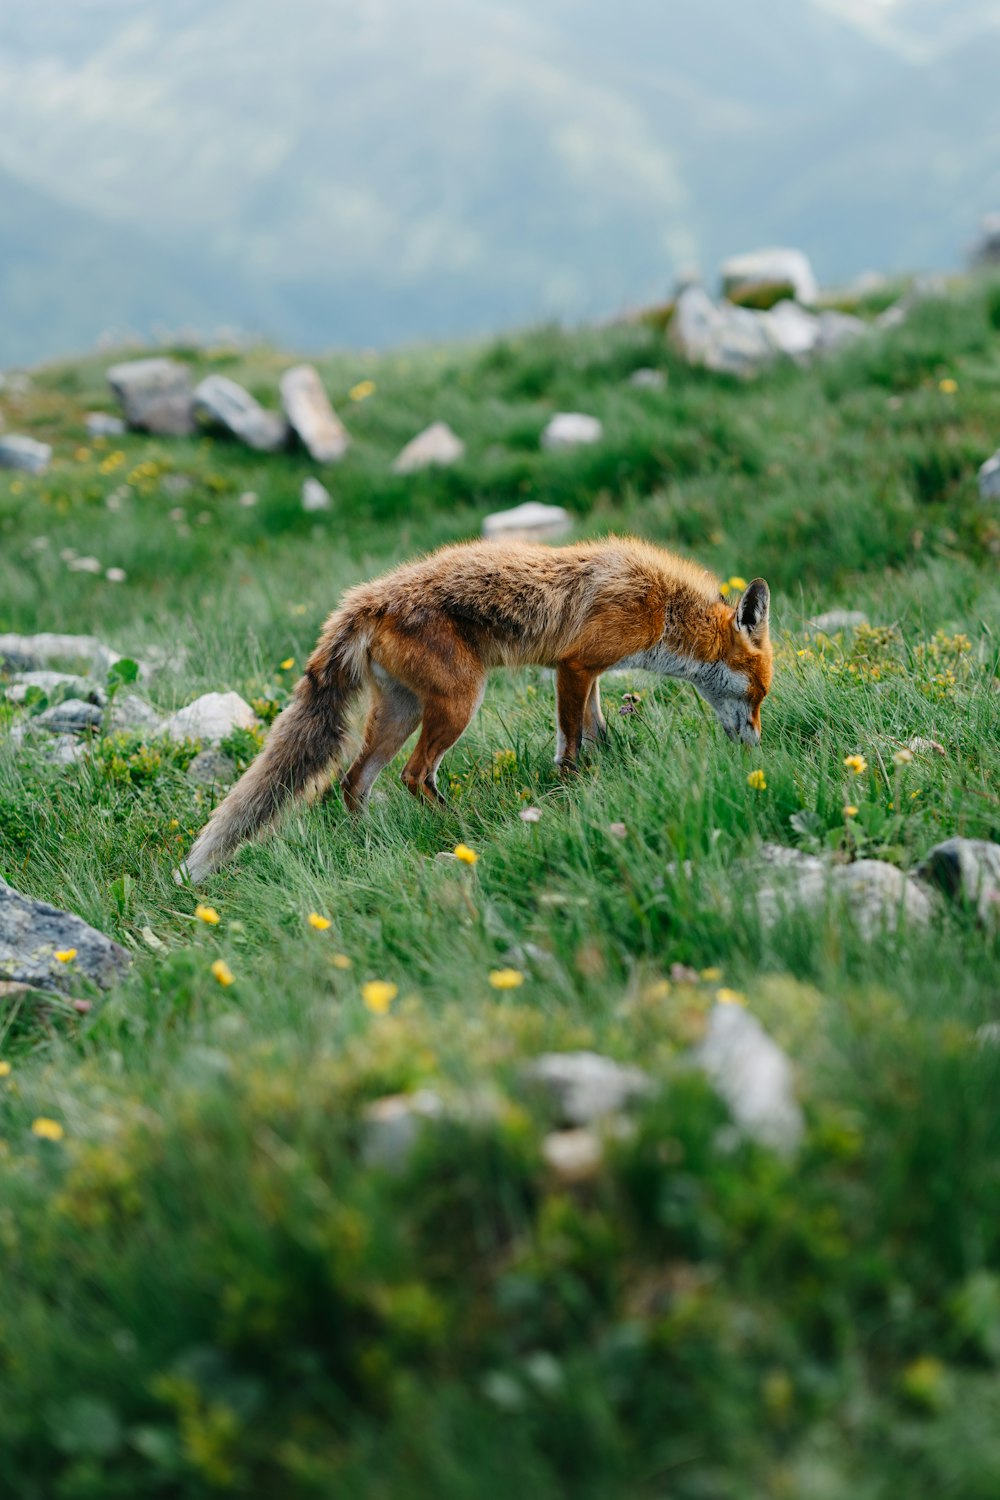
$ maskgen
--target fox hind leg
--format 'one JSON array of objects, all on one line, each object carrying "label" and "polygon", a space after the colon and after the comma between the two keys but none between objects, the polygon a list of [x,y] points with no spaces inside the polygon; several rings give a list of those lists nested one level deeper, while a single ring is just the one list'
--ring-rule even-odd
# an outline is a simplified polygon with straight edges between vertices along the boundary
[{"label": "fox hind leg", "polygon": [[400,682],[383,673],[375,681],[361,751],[342,779],[341,786],[345,804],[351,812],[361,811],[380,772],[394,757],[417,727],[421,718],[421,707],[417,696]]},{"label": "fox hind leg", "polygon": [[485,686],[484,679],[462,690],[454,689],[447,695],[429,695],[424,702],[421,734],[401,777],[403,783],[412,795],[443,805],[445,800],[437,788],[437,772],[444,754],[461,736],[479,708]]},{"label": "fox hind leg", "polygon": [[599,678],[594,677],[584,708],[583,725],[583,736],[586,741],[599,743],[605,741],[608,735],[608,726],[601,709],[600,686]]}]

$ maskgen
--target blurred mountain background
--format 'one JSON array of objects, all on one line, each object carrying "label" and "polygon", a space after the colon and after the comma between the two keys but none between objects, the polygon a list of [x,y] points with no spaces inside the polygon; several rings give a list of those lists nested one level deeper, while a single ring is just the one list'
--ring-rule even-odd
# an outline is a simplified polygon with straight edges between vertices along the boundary
[{"label": "blurred mountain background", "polygon": [[824,283],[846,281],[870,266],[888,272],[956,266],[983,213],[1000,207],[1000,0],[619,0],[615,6],[588,0],[209,0],[5,0],[0,10],[0,366],[42,358],[112,335],[233,326],[303,348],[453,335],[548,318],[594,316],[665,297],[678,270],[697,265],[711,278],[724,255],[774,242],[802,246]]}]

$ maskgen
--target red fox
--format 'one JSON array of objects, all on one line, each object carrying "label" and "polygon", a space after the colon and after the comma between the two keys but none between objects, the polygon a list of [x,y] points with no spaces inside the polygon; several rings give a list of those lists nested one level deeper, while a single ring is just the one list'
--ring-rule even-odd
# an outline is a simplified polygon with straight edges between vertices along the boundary
[{"label": "red fox", "polygon": [[556,548],[536,544],[481,542],[450,546],[348,591],[326,623],[289,704],[276,720],[261,753],[202,828],[180,873],[198,883],[223,863],[241,843],[271,824],[285,803],[324,781],[344,745],[348,704],[366,686],[372,693],[361,750],[341,781],[344,800],[351,811],[361,810],[378,775],[420,725],[420,737],[402,772],[402,782],[416,797],[442,804],[436,778],[442,757],[464,732],[481,704],[489,669],[535,664],[556,670],[557,766],[574,769],[583,739],[599,742],[607,733],[600,703],[599,677],[609,667],[636,667],[689,681],[714,710],[727,736],[751,746],[760,742],[760,707],[772,680],[768,584],[755,578],[733,606],[723,599],[718,582],[701,566],[637,539],[613,538]]}]

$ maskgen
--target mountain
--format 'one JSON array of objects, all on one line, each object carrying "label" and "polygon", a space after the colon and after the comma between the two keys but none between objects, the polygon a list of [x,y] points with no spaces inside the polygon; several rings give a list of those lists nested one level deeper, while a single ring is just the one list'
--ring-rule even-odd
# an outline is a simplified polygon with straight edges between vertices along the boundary
[{"label": "mountain", "polygon": [[824,277],[845,278],[870,264],[944,264],[956,259],[979,214],[994,206],[1000,91],[985,85],[1000,0],[755,0],[684,1],[488,0],[283,0],[143,0],[5,0],[0,22],[0,347],[8,361],[91,339],[107,326],[235,322],[296,344],[369,343],[470,331],[553,316],[581,317],[664,295],[676,268],[698,261],[709,271],[724,254],[769,240],[796,241],[812,253]]}]

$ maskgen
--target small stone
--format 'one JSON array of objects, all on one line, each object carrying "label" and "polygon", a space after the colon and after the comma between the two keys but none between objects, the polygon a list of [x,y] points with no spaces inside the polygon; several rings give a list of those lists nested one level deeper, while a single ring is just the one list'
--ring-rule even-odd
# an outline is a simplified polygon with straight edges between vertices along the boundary
[{"label": "small stone", "polygon": [[756,892],[761,923],[769,929],[786,913],[797,909],[813,912],[822,910],[829,900],[844,900],[862,936],[871,941],[885,931],[895,931],[902,921],[905,926],[927,927],[933,915],[933,901],[924,886],[887,862],[864,858],[848,865],[831,864],[828,860],[780,845],[763,845],[758,859],[775,872],[773,876],[764,875],[758,880]]},{"label": "small stone", "polygon": [[1000,921],[1000,844],[961,837],[954,837],[935,846],[917,869],[918,878],[930,883],[951,898],[974,908],[979,921],[985,925]]},{"label": "small stone", "polygon": [[446,423],[438,421],[432,424],[417,435],[399,453],[392,466],[393,472],[400,475],[416,472],[432,466],[449,466],[462,459],[465,453],[465,445]]},{"label": "small stone", "polygon": [[141,733],[150,737],[161,732],[161,719],[155,710],[135,693],[127,693],[113,698],[110,714],[111,731]]},{"label": "small stone", "polygon": [[50,463],[53,451],[50,445],[26,436],[12,434],[7,436],[0,436],[0,468],[14,469],[36,475],[44,473]]},{"label": "small stone", "polygon": [[366,1166],[379,1167],[389,1171],[399,1171],[403,1169],[423,1130],[443,1115],[443,1105],[438,1095],[431,1090],[421,1089],[413,1093],[387,1096],[371,1103],[364,1110],[361,1143],[361,1157]]},{"label": "small stone", "polygon": [[788,1155],[800,1144],[804,1129],[803,1118],[794,1093],[792,1066],[784,1053],[759,1023],[741,1004],[723,1003],[714,1006],[709,1016],[707,1034],[695,1053],[697,1060],[728,1107],[736,1123],[745,1134],[764,1145]]},{"label": "small stone", "polygon": [[648,1092],[652,1081],[638,1068],[620,1064],[611,1059],[589,1051],[542,1054],[522,1069],[522,1076],[527,1084],[543,1094],[560,1123],[574,1127],[587,1125],[604,1116],[616,1112]]},{"label": "small stone", "polygon": [[201,785],[222,786],[230,784],[236,777],[236,767],[231,758],[216,748],[208,748],[198,753],[191,762],[187,770],[188,778]]},{"label": "small stone", "polygon": [[163,435],[187,436],[195,429],[190,378],[186,366],[169,358],[147,358],[118,364],[107,370],[107,378],[113,392],[122,406],[129,427]]},{"label": "small stone", "polygon": [[7,698],[16,703],[23,703],[33,690],[39,690],[47,696],[58,690],[70,691],[74,697],[102,707],[106,701],[106,695],[100,685],[94,681],[81,676],[54,671],[35,670],[17,673],[6,691]]},{"label": "small stone", "polygon": [[315,463],[331,463],[340,460],[346,454],[350,441],[346,429],[332,408],[317,371],[310,365],[298,365],[282,374],[280,385],[282,405],[287,420]]},{"label": "small stone", "polygon": [[650,367],[642,367],[633,371],[628,379],[628,383],[636,389],[656,391],[664,389],[667,384],[667,377],[665,372],[659,369]]},{"label": "small stone", "polygon": [[196,418],[205,425],[222,428],[257,451],[276,451],[286,444],[289,429],[283,417],[264,409],[249,392],[233,380],[214,373],[202,380],[194,390],[193,407]]},{"label": "small stone", "polygon": [[838,632],[853,631],[868,623],[868,616],[861,611],[832,610],[809,619],[807,623],[808,628],[815,632],[832,636]]},{"label": "small stone", "polygon": [[483,519],[482,532],[485,539],[508,541],[544,541],[553,540],[566,534],[572,527],[572,516],[563,507],[547,505],[530,500],[516,507],[489,515]]},{"label": "small stone", "polygon": [[543,1138],[541,1149],[543,1158],[558,1180],[566,1185],[574,1185],[593,1180],[599,1174],[603,1160],[603,1148],[599,1137],[588,1129],[577,1128],[551,1132]]},{"label": "small stone", "polygon": [[107,581],[114,583],[124,583],[127,579],[127,575],[124,569],[117,567],[109,567],[105,572],[105,577]]},{"label": "small stone", "polygon": [[628,832],[627,825],[623,822],[618,821],[608,824],[608,834],[618,840],[624,840],[627,836]]},{"label": "small stone", "polygon": [[987,1022],[976,1029],[975,1038],[981,1047],[1000,1047],[1000,1022]]},{"label": "small stone", "polygon": [[163,732],[174,740],[199,739],[215,744],[238,729],[249,729],[257,727],[258,720],[249,705],[235,692],[222,693],[211,692],[202,696],[170,717],[163,726]]},{"label": "small stone", "polygon": [[[28,985],[34,988],[71,993],[81,976],[106,989],[129,968],[132,960],[126,951],[75,915],[22,895],[0,879],[0,980]],[[66,962],[55,959],[55,953],[76,949],[73,960]]]},{"label": "small stone", "polygon": [[742,254],[726,259],[721,268],[721,278],[724,295],[728,297],[743,297],[771,287],[788,286],[798,302],[813,305],[818,298],[818,285],[808,258],[802,251],[790,248],[771,248]]},{"label": "small stone", "polygon": [[94,412],[86,414],[85,421],[87,434],[91,437],[116,437],[124,435],[127,429],[125,424],[119,417],[101,412]]},{"label": "small stone", "polygon": [[102,572],[103,566],[98,558],[91,556],[84,556],[70,559],[67,564],[70,571],[79,572],[84,572],[96,575]]},{"label": "small stone", "polygon": [[103,710],[94,704],[78,699],[68,699],[46,709],[34,719],[34,725],[56,734],[79,734],[100,728],[103,721]]},{"label": "small stone", "polygon": [[251,508],[257,505],[259,497],[255,492],[249,491],[243,493],[239,496],[238,503],[242,508]]},{"label": "small stone", "polygon": [[585,413],[556,413],[550,420],[543,431],[540,439],[542,448],[548,450],[564,450],[599,442],[603,436],[603,426],[599,419]]},{"label": "small stone", "polygon": [[332,498],[329,492],[319,480],[310,476],[303,481],[301,492],[302,509],[311,513],[329,510],[332,505]]},{"label": "small stone", "polygon": [[978,481],[980,498],[984,500],[1000,500],[1000,449],[991,458],[987,459],[978,471]]}]

